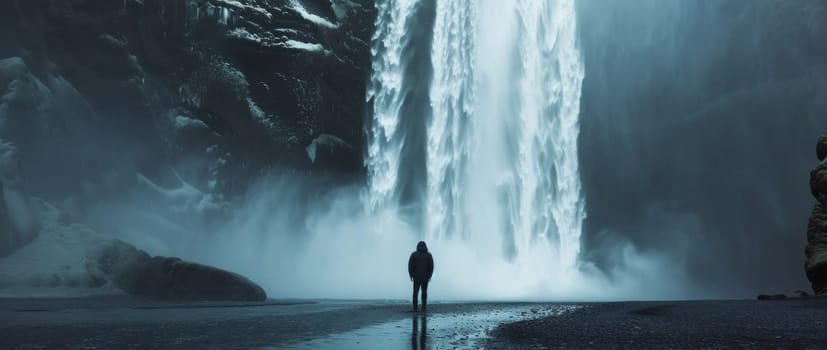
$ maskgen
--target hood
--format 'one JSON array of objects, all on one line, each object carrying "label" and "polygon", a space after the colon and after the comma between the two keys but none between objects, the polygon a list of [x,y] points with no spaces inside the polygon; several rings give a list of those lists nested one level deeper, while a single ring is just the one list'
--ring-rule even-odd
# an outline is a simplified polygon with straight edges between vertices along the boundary
[{"label": "hood", "polygon": [[417,245],[417,252],[421,252],[420,253],[429,251],[428,250],[426,244],[424,241],[420,241]]}]

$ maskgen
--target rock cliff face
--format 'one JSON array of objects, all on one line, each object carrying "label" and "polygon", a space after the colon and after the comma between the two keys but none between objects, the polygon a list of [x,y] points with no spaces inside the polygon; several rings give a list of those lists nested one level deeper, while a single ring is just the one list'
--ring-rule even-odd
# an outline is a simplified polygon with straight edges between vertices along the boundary
[{"label": "rock cliff face", "polygon": [[823,295],[827,294],[827,133],[819,138],[816,149],[818,158],[820,162],[810,173],[810,186],[812,193],[819,202],[814,206],[809,222],[807,236],[808,243],[805,249],[807,259],[805,265],[806,274],[812,285],[813,291],[817,294]]},{"label": "rock cliff face", "polygon": [[[39,219],[38,202],[54,208],[66,222],[77,222],[107,233],[132,230],[112,205],[132,200],[132,206],[119,212],[144,219],[138,230],[153,231],[146,222],[188,223],[226,213],[230,202],[245,192],[253,181],[277,167],[299,172],[321,171],[356,177],[363,176],[362,154],[363,124],[366,111],[365,91],[370,67],[370,44],[375,14],[372,0],[9,0],[0,13],[0,271],[17,282],[7,282],[9,288],[26,287],[76,285],[99,285],[102,278],[111,278],[116,287],[134,294],[178,298],[263,299],[261,288],[232,273],[171,258],[153,257],[128,245],[115,249],[118,259],[131,262],[127,269],[113,269],[82,262],[86,253],[70,254],[72,263],[56,265],[41,261],[54,252],[76,252],[75,246],[89,243],[97,247],[103,238],[64,240],[77,234],[53,236]],[[42,269],[27,271],[48,281],[41,283],[10,267],[42,262]],[[175,233],[192,231],[192,227],[172,227]],[[64,271],[62,266],[83,266]],[[93,252],[94,246],[76,250]],[[130,283],[136,280],[153,282],[148,284]],[[135,206],[147,212],[135,213]]]},{"label": "rock cliff face", "polygon": [[134,181],[137,172],[159,184],[176,180],[174,173],[199,190],[220,196],[235,193],[254,177],[276,165],[302,169],[334,170],[357,175],[361,173],[362,126],[365,110],[365,88],[370,66],[370,40],[375,12],[370,1],[334,0],[235,1],[225,0],[135,0],[115,1],[101,0],[39,1],[10,1],[0,18],[0,139],[14,147],[27,194],[64,199],[84,187]]},{"label": "rock cliff face", "polygon": [[362,125],[366,111],[365,90],[370,68],[370,43],[375,11],[371,0],[127,0],[15,1],[8,2],[0,16],[0,167],[5,202],[0,214],[0,256],[30,240],[32,228],[20,220],[29,209],[9,202],[25,202],[28,197],[40,197],[79,217],[86,205],[130,191],[137,186],[150,191],[176,187],[197,196],[198,210],[218,209],[228,198],[243,192],[251,181],[276,166],[306,171],[321,170],[362,177]]}]

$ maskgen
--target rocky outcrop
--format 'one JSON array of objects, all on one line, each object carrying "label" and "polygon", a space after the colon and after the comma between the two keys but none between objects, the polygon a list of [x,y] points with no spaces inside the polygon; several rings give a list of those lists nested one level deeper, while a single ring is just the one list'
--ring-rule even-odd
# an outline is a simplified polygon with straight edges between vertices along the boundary
[{"label": "rocky outcrop", "polygon": [[812,285],[814,292],[821,295],[827,294],[827,153],[827,133],[819,139],[817,146],[817,155],[821,163],[811,171],[810,184],[811,192],[819,202],[815,205],[810,218],[808,226],[807,238],[808,242],[805,251],[807,259],[805,265],[806,274]]},{"label": "rocky outcrop", "polygon": [[224,270],[171,257],[151,256],[129,244],[99,233],[84,225],[70,222],[64,213],[45,201],[34,198],[28,204],[41,231],[32,241],[0,259],[0,297],[59,297],[126,293],[132,295],[164,299],[205,300],[260,301],[267,298],[263,289],[243,276]]},{"label": "rocky outcrop", "polygon": [[[115,216],[116,209],[151,222],[163,222],[165,229],[177,232],[202,232],[189,226],[206,227],[208,221],[229,213],[228,203],[244,195],[250,184],[277,167],[301,173],[322,170],[362,176],[363,122],[367,109],[366,88],[370,67],[370,46],[375,10],[371,0],[75,0],[69,1],[9,0],[0,13],[0,260],[0,288],[114,288],[138,295],[168,298],[259,300],[265,297],[262,289],[239,275],[207,266],[164,257],[153,257],[124,243],[105,243],[112,237],[95,235],[88,226],[117,235],[134,227],[163,236],[168,232],[147,227],[147,222],[124,223]],[[39,197],[60,207],[46,211],[89,226],[51,224],[41,229],[29,204]]]},{"label": "rocky outcrop", "polygon": [[208,300],[260,301],[266,300],[266,294],[262,288],[243,276],[213,267],[185,261],[171,257],[152,257],[147,253],[121,241],[113,241],[98,252],[95,259],[100,270],[112,279],[117,287],[132,295],[169,299]]},{"label": "rocky outcrop", "polygon": [[252,183],[275,168],[304,173],[318,170],[362,177],[363,118],[367,112],[366,87],[370,69],[370,47],[375,11],[372,0],[120,0],[26,1],[11,0],[0,13],[0,190],[0,256],[7,255],[34,239],[35,230],[25,225],[27,209],[18,204],[34,197],[47,199],[76,220],[99,227],[101,220],[90,208],[134,198],[154,202],[155,215],[180,224],[181,217],[218,218],[233,199],[242,197]]},{"label": "rocky outcrop", "polygon": [[[275,166],[287,166],[301,171],[319,169],[362,174],[362,125],[366,111],[365,90],[370,68],[370,42],[375,12],[372,2],[363,0],[123,0],[37,1],[11,1],[0,15],[0,139],[18,148],[21,168],[29,195],[49,198],[57,202],[78,193],[80,188],[134,181],[136,171],[159,183],[174,181],[175,173],[197,189],[219,198],[241,193],[250,181]],[[319,148],[309,158],[307,148],[325,134],[343,142]],[[56,173],[63,174],[61,181],[53,181]]]}]

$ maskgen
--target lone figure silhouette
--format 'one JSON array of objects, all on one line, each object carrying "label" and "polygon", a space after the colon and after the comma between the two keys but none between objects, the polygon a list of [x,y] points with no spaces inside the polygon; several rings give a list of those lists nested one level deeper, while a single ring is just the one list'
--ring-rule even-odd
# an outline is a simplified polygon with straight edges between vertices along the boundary
[{"label": "lone figure silhouette", "polygon": [[422,290],[422,310],[425,311],[427,303],[427,292],[428,284],[433,274],[434,268],[434,264],[432,256],[428,251],[427,247],[424,241],[420,241],[417,245],[417,249],[411,255],[409,259],[408,266],[409,275],[413,284],[413,310],[418,312],[417,300],[420,287]]}]

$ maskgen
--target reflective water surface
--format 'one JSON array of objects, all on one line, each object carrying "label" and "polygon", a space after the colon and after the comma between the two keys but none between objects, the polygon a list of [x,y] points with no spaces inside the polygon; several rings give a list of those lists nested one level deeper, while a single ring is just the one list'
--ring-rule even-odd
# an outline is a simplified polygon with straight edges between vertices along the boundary
[{"label": "reflective water surface", "polygon": [[291,348],[342,349],[367,348],[372,349],[400,349],[408,347],[415,350],[426,349],[477,349],[482,346],[481,341],[487,338],[490,333],[498,324],[560,314],[571,311],[582,306],[572,305],[546,305],[525,304],[521,305],[506,305],[445,312],[436,311],[440,305],[433,307],[436,312],[424,313],[412,312],[404,319],[372,325],[353,331],[334,334],[326,337],[292,345]]}]

